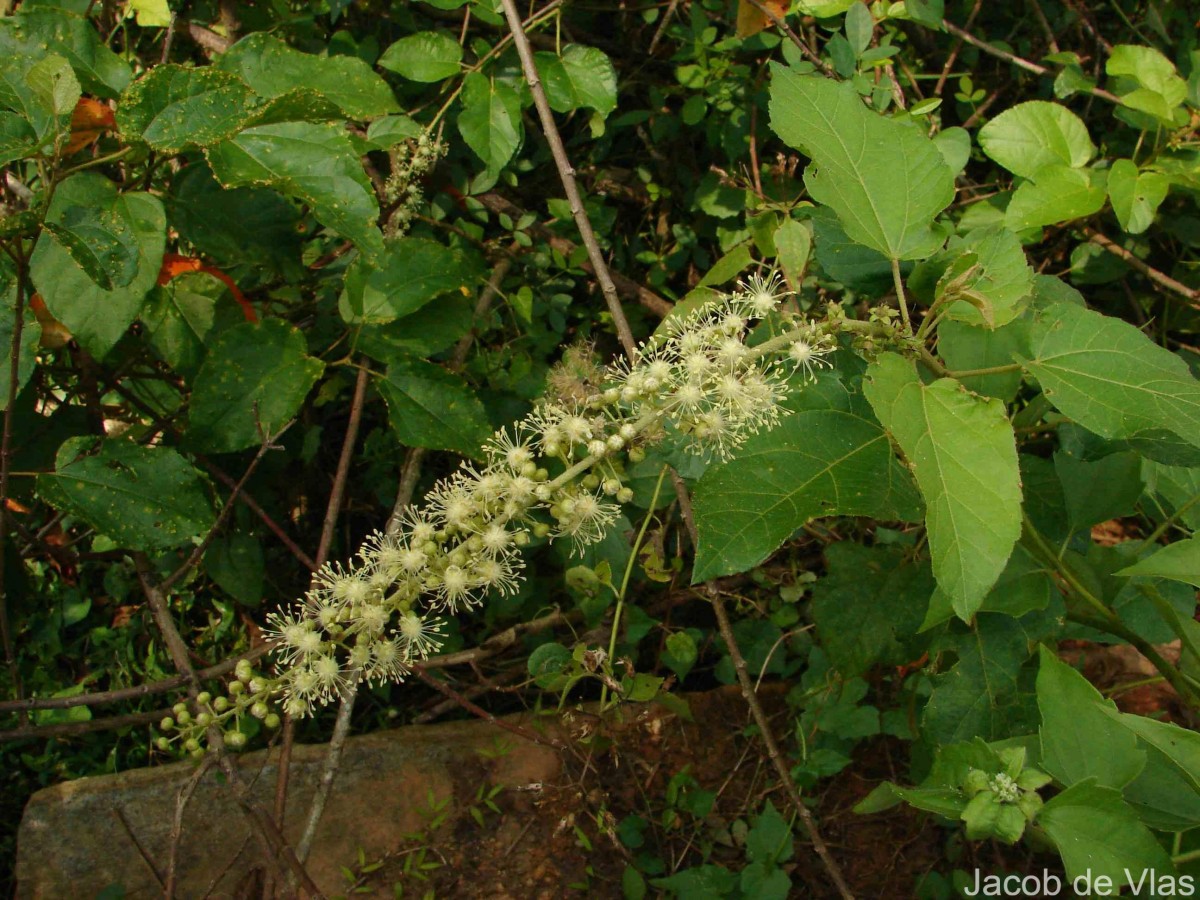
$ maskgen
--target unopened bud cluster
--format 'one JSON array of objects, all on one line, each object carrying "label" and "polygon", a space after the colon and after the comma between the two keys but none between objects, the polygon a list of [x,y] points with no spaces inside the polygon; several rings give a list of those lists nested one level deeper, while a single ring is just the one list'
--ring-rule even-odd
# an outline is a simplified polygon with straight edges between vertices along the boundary
[{"label": "unopened bud cluster", "polygon": [[601,368],[585,348],[573,348],[550,377],[550,393],[521,423],[499,432],[485,445],[483,465],[467,464],[432,489],[421,509],[409,512],[397,533],[372,535],[350,566],[326,565],[303,600],[268,617],[268,637],[275,642],[278,675],[274,682],[288,714],[301,717],[336,698],[352,682],[400,682],[413,666],[440,650],[446,617],[479,606],[490,591],[508,595],[518,589],[524,563],[521,551],[532,539],[568,539],[578,548],[601,539],[624,503],[633,499],[625,464],[644,458],[646,447],[672,434],[696,452],[725,456],[754,433],[777,422],[787,381],[797,370],[809,376],[832,347],[820,328],[802,327],[769,342],[773,353],[746,346],[753,325],[776,311],[780,294],[778,278],[754,277],[734,293],[665,323],[655,338],[641,347],[632,362]]},{"label": "unopened bud cluster", "polygon": [[167,751],[177,742],[188,755],[198,757],[204,754],[205,734],[210,727],[219,728],[224,734],[224,742],[232,749],[239,749],[246,744],[247,736],[240,723],[248,716],[256,719],[269,729],[279,728],[280,718],[273,708],[273,697],[279,692],[275,681],[256,673],[248,660],[240,660],[235,670],[235,679],[228,684],[225,694],[215,696],[208,691],[200,692],[193,700],[176,703],[172,710],[172,714],[159,722],[160,735],[154,743],[160,751]]},{"label": "unopened bud cluster", "polygon": [[402,235],[407,231],[423,202],[422,180],[446,151],[447,146],[423,130],[415,139],[399,142],[390,152],[390,174],[385,184],[385,202],[396,204],[388,219],[384,232],[390,237]]}]

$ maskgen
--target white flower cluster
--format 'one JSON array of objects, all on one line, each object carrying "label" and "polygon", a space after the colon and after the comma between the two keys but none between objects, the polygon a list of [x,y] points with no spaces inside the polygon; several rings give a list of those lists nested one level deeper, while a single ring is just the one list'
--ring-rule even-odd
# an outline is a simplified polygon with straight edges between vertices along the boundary
[{"label": "white flower cluster", "polygon": [[444,617],[480,605],[488,592],[515,593],[524,563],[520,551],[533,538],[569,538],[579,547],[601,539],[633,492],[626,484],[625,459],[640,460],[647,446],[674,430],[697,451],[727,455],[750,435],[778,420],[787,377],[799,367],[809,376],[831,347],[815,328],[773,341],[777,354],[746,346],[752,324],[775,312],[780,294],[778,278],[754,277],[734,293],[665,324],[656,338],[642,346],[633,362],[600,369],[585,351],[570,351],[552,384],[556,392],[513,428],[499,432],[487,443],[483,468],[466,465],[431,491],[422,510],[410,513],[397,535],[374,535],[363,545],[356,565],[323,567],[303,602],[269,617],[269,637],[277,642],[278,682],[288,714],[302,716],[337,697],[348,682],[400,681],[414,664],[438,651],[444,632]]}]

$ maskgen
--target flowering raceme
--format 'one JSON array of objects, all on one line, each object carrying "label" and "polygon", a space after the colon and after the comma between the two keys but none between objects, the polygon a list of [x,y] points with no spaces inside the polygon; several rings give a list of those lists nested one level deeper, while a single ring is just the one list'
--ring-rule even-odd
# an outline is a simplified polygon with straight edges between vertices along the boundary
[{"label": "flowering raceme", "polygon": [[577,549],[601,539],[633,492],[626,484],[625,461],[643,459],[646,447],[672,434],[693,452],[725,458],[751,435],[777,422],[790,377],[798,371],[810,379],[833,345],[820,326],[802,326],[753,348],[746,341],[755,324],[779,315],[780,278],[753,276],[735,292],[667,320],[631,360],[601,369],[586,348],[571,348],[550,379],[551,392],[523,421],[494,435],[484,449],[484,465],[467,464],[428,493],[424,506],[407,514],[396,534],[372,534],[351,566],[325,565],[303,600],[268,617],[267,637],[275,643],[276,679],[254,679],[259,690],[237,696],[235,705],[249,706],[280,695],[286,712],[297,718],[334,699],[352,682],[400,682],[415,664],[440,650],[446,617],[478,607],[489,592],[516,592],[524,564],[520,550],[533,538],[569,539]]}]

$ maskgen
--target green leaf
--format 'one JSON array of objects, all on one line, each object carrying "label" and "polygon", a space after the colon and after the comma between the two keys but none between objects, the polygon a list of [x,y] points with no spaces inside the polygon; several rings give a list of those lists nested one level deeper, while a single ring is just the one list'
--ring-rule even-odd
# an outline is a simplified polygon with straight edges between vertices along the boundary
[{"label": "green leaf", "polygon": [[61,123],[67,123],[82,94],[81,86],[68,61],[60,56],[52,54],[40,60],[29,68],[25,76],[26,85],[39,106],[51,117]]},{"label": "green leaf", "polygon": [[1176,542],[1161,548],[1149,556],[1132,565],[1119,570],[1116,574],[1126,576],[1148,576],[1165,578],[1183,582],[1200,587],[1200,538],[1192,538]]},{"label": "green leaf", "polygon": [[1128,884],[1127,872],[1135,884],[1147,869],[1160,877],[1174,872],[1171,860],[1150,831],[1139,821],[1135,811],[1125,802],[1118,790],[1086,780],[1072,786],[1046,803],[1035,820],[1059,849],[1069,879],[1073,880],[1082,875],[1090,875],[1091,883],[1101,876],[1109,878],[1114,888]]},{"label": "green leaf", "polygon": [[91,448],[93,438],[78,437],[67,440],[58,450],[54,473],[38,476],[38,492],[52,505],[78,516],[122,547],[138,550],[157,550],[180,546],[206,533],[216,519],[205,484],[199,473],[176,451],[163,447],[143,447],[117,439],[103,440],[96,455],[81,455]]},{"label": "green leaf", "polygon": [[662,661],[682,680],[693,667],[698,657],[698,649],[694,637],[686,631],[680,631],[670,634],[667,638],[665,644],[665,651],[661,657]]},{"label": "green leaf", "polygon": [[97,286],[106,291],[128,286],[138,272],[139,263],[137,238],[130,223],[121,210],[79,206],[73,206],[63,211],[60,222],[47,222],[44,227]]},{"label": "green leaf", "polygon": [[[1118,45],[1113,48],[1106,61],[1106,73],[1116,81],[1115,88],[1125,106],[1151,115],[1173,128],[1186,123],[1186,115],[1182,116],[1183,122],[1177,120],[1178,107],[1186,100],[1188,91],[1187,84],[1178,74],[1174,64],[1160,52],[1152,47],[1135,45]],[[1141,86],[1130,90],[1130,83]]]},{"label": "green leaf", "polygon": [[791,218],[785,218],[774,232],[774,240],[779,264],[791,283],[801,284],[812,250],[812,233],[809,227]]},{"label": "green leaf", "polygon": [[490,172],[498,172],[513,155],[521,143],[523,131],[520,115],[520,100],[514,89],[505,83],[490,79],[479,73],[471,73],[463,79],[462,108],[458,120],[459,132],[469,147],[481,158]]},{"label": "green leaf", "polygon": [[680,900],[724,900],[732,895],[738,881],[738,875],[721,866],[713,864],[707,864],[680,871],[668,877],[652,879],[650,883],[655,887],[671,891],[672,895]]},{"label": "green leaf", "polygon": [[216,181],[207,165],[199,160],[187,166],[174,177],[166,202],[172,227],[178,230],[180,237],[224,269],[242,264],[295,278],[300,269],[301,236],[298,230],[300,215],[295,205],[273,190],[259,187],[224,188]]},{"label": "green leaf", "polygon": [[1096,148],[1090,139],[1086,126],[1079,117],[1062,105],[1044,101],[1028,101],[1009,108],[986,123],[978,134],[979,145],[986,155],[1012,173],[1024,178],[1037,180],[1039,171],[1049,166],[1060,165],[1071,168],[1083,167],[1096,153]]},{"label": "green leaf", "polygon": [[966,806],[966,800],[962,792],[956,789],[942,788],[906,787],[888,782],[879,785],[853,808],[854,812],[865,815],[884,811],[893,807],[902,801],[907,803],[915,808],[957,820]]},{"label": "green leaf", "polygon": [[896,460],[883,430],[863,411],[824,409],[792,413],[774,428],[750,439],[732,460],[710,466],[696,486],[694,498],[698,545],[692,583],[727,574],[742,572],[761,562],[809,518],[831,515],[863,515],[886,520],[918,518],[920,505],[908,475]]},{"label": "green leaf", "polygon": [[1065,415],[1105,439],[1127,439],[1172,433],[1193,446],[1200,447],[1200,383],[1192,376],[1182,358],[1157,345],[1134,326],[1073,304],[1056,303],[1036,314],[1032,334],[1033,358],[1025,362],[1026,371],[1037,379],[1050,402]]},{"label": "green leaf", "polygon": [[768,800],[765,804],[763,810],[756,818],[753,826],[747,834],[745,847],[747,860],[765,862],[773,865],[786,862],[792,857],[794,850],[794,842],[791,828],[788,823],[779,813],[772,802]]},{"label": "green leaf", "polygon": [[[124,284],[114,283],[113,290],[105,290],[76,262],[71,253],[55,240],[39,240],[31,260],[31,278],[51,314],[65,325],[84,348],[99,360],[108,353],[138,316],[146,295],[156,284],[166,240],[166,216],[158,198],[148,193],[133,192],[117,195],[115,185],[101,176],[83,172],[60,184],[50,208],[48,221],[62,226],[69,211],[77,207],[85,209],[99,221],[105,221],[108,232],[132,235],[137,248],[136,274]],[[115,281],[124,280],[124,273]]]},{"label": "green leaf", "polygon": [[813,161],[805,173],[805,183],[814,199],[834,209],[849,238],[895,260],[923,258],[935,252],[944,238],[931,227],[933,218],[954,199],[954,175],[933,142],[915,128],[870,112],[849,83],[838,84],[820,76],[803,76],[773,63],[770,108],[772,127],[786,143],[808,154]]},{"label": "green leaf", "polygon": [[958,657],[953,667],[933,679],[933,689],[922,717],[922,736],[937,745],[980,738],[991,740],[1032,731],[1036,724],[1036,708],[1022,688],[1022,670],[1031,653],[1031,638],[1023,622],[1007,615],[981,612],[969,630],[951,635],[941,650],[950,650]]},{"label": "green leaf", "polygon": [[[1030,323],[1027,317],[1022,318],[994,330],[955,321],[943,321],[937,328],[939,354],[950,369],[957,370],[972,370],[1011,364],[1020,356],[1027,357],[1030,353],[1029,345]],[[1010,372],[962,377],[961,382],[970,390],[1008,403],[1015,397],[1023,377],[1020,370]]]},{"label": "green leaf", "polygon": [[1200,793],[1170,758],[1151,745],[1143,743],[1141,748],[1147,757],[1147,763],[1140,776],[1124,788],[1124,798],[1138,813],[1142,821],[1154,829],[1168,831],[1179,831],[1195,827],[1200,823]]},{"label": "green leaf", "polygon": [[864,394],[909,461],[926,504],[926,517],[934,575],[941,590],[950,597],[955,611],[965,621],[974,615],[1003,570],[1021,530],[1021,493],[1014,434],[1002,403],[973,396],[955,380],[944,378],[924,386],[912,363],[893,353],[884,353],[871,365],[864,379]]},{"label": "green leaf", "polygon": [[1091,778],[1099,785],[1119,789],[1133,781],[1146,765],[1146,754],[1138,749],[1136,738],[1105,714],[1104,709],[1116,710],[1114,702],[1104,698],[1082,675],[1061,660],[1047,647],[1041,645],[1039,670],[1037,678],[1037,694],[1042,723],[1039,734],[1041,745],[1040,767],[1067,787]]},{"label": "green leaf", "polygon": [[261,542],[249,535],[239,531],[216,539],[204,555],[203,565],[206,574],[224,591],[244,606],[256,607],[262,602],[265,579],[265,562]]},{"label": "green leaf", "polygon": [[1050,165],[1039,171],[1035,180],[1022,183],[1015,192],[1005,212],[1005,226],[1014,231],[1045,226],[1088,216],[1100,210],[1104,204],[1106,195],[1104,185],[1087,170],[1075,169],[1062,165]]},{"label": "green leaf", "polygon": [[576,44],[569,44],[563,50],[561,59],[562,65],[575,97],[575,108],[592,108],[605,117],[617,107],[617,78],[612,62],[606,54],[597,48]]},{"label": "green leaf", "polygon": [[1195,504],[1185,509],[1186,504],[1200,494],[1200,468],[1189,468],[1181,466],[1168,466],[1148,459],[1143,461],[1143,475],[1147,500],[1156,505],[1147,508],[1158,511],[1156,518],[1161,519],[1179,512],[1179,519],[1193,531],[1200,531],[1200,505]]},{"label": "green leaf", "polygon": [[959,256],[962,261],[959,266],[951,265],[939,280],[935,290],[935,299],[950,304],[945,313],[945,318],[995,328],[1008,324],[1018,315],[1032,291],[1034,274],[1017,236],[1006,229],[993,227],[974,230],[961,241],[952,241],[945,253]]},{"label": "green leaf", "polygon": [[189,149],[208,147],[232,136],[251,121],[256,101],[246,83],[236,75],[211,67],[197,68],[174,65],[162,65],[153,68],[123,93],[116,116],[121,135],[128,141],[141,140],[160,153],[175,155]]},{"label": "green leaf", "polygon": [[214,64],[219,69],[236,74],[259,96],[268,99],[283,98],[300,88],[332,103],[349,118],[362,120],[397,112],[399,108],[390,87],[366,62],[354,56],[338,55],[318,56],[301,52],[265,32],[257,32],[242,39],[217,58]]},{"label": "green leaf", "polygon": [[452,36],[444,32],[419,32],[402,38],[390,45],[378,60],[378,65],[411,81],[430,83],[440,81],[460,73],[463,47]]},{"label": "green leaf", "polygon": [[816,261],[826,275],[853,290],[862,292],[872,296],[879,296],[894,288],[890,261],[880,253],[850,240],[835,216],[827,209],[819,207],[814,210],[812,216]]},{"label": "green leaf", "polygon": [[41,58],[47,51],[67,58],[85,93],[106,99],[114,98],[124,90],[132,78],[130,65],[105,45],[92,21],[62,9],[25,4],[17,15],[0,20],[0,48],[5,42],[3,32],[7,30],[24,46],[21,51],[34,59]]},{"label": "green leaf", "polygon": [[307,355],[305,337],[297,330],[280,319],[269,319],[261,323],[242,323],[223,332],[212,343],[194,383],[187,435],[188,443],[200,451],[228,452],[259,445],[265,434],[273,434],[296,415],[309,391],[325,369],[323,363]]},{"label": "green leaf", "polygon": [[1200,792],[1200,733],[1169,723],[1131,714],[1121,713],[1106,709],[1104,713],[1135,734],[1143,741],[1169,759],[1185,777],[1193,791]]},{"label": "green leaf", "polygon": [[404,237],[385,243],[385,254],[373,265],[360,257],[350,266],[339,302],[339,310],[346,321],[351,324],[386,323],[413,313],[438,296],[452,292],[472,291],[479,272],[467,256],[428,238]]},{"label": "green leaf", "polygon": [[[206,350],[206,340],[213,326],[216,314],[216,298],[221,294],[213,288],[214,280],[202,275],[186,275],[173,279],[169,284],[151,292],[145,303],[141,316],[149,343],[165,362],[190,382],[202,363]],[[220,291],[225,291],[225,285],[219,285]]]},{"label": "green leaf", "polygon": [[0,167],[11,162],[31,156],[37,151],[37,135],[27,119],[15,112],[0,110]]},{"label": "green leaf", "polygon": [[383,251],[382,235],[376,226],[379,211],[374,192],[351,142],[342,125],[293,122],[253,127],[205,151],[216,178],[227,188],[243,186],[266,186],[298,199],[309,205],[318,220],[354,243],[365,255],[375,255]]},{"label": "green leaf", "polygon": [[167,0],[129,0],[127,8],[134,13],[138,26],[149,28],[153,27],[162,28],[170,26],[172,22],[172,16]]},{"label": "green leaf", "polygon": [[1140,172],[1136,164],[1130,159],[1118,159],[1113,162],[1108,173],[1107,188],[1113,209],[1123,230],[1131,234],[1144,233],[1153,223],[1156,212],[1167,195],[1171,181],[1169,177],[1160,173],[1148,171]]},{"label": "green leaf", "polygon": [[813,586],[812,615],[823,647],[837,671],[847,677],[861,675],[877,664],[898,665],[910,661],[903,643],[920,628],[923,611],[935,587],[929,565],[912,563],[908,549],[896,546],[864,546],[852,541],[841,541],[825,548],[827,574]]},{"label": "green leaf", "polygon": [[[1143,492],[1140,458],[1133,452],[1114,453],[1093,461],[1083,460],[1061,449],[1054,454],[1055,469],[1062,485],[1070,529],[1075,532],[1112,519],[1133,514],[1137,501]],[[1104,485],[1104,490],[1096,491],[1096,485]]]},{"label": "green leaf", "polygon": [[470,457],[478,457],[492,430],[481,402],[462,378],[434,364],[420,360],[395,360],[389,365],[385,379],[378,382],[378,387],[388,406],[391,425],[401,442],[406,446],[455,451]]}]

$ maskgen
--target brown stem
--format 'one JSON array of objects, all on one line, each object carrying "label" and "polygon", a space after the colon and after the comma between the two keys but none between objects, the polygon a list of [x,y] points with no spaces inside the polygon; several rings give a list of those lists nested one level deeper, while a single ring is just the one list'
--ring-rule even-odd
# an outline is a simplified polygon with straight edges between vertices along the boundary
[{"label": "brown stem", "polygon": [[[964,42],[960,36],[955,42],[947,58],[933,92],[934,96],[940,97],[946,82]],[[982,0],[976,0],[966,20],[965,29],[969,30],[973,25],[982,5]]]},{"label": "brown stem", "polygon": [[[217,764],[225,774],[235,797],[245,813],[256,826],[267,857],[285,877],[290,873],[311,897],[323,896],[286,841],[275,822],[267,812],[253,797],[252,790],[228,755],[220,728],[212,725],[207,732],[209,752],[213,754]],[[200,691],[200,682],[191,663],[186,645],[171,616],[166,597],[155,582],[149,560],[143,552],[134,553],[135,568],[145,596],[164,643],[176,669],[188,679],[190,696],[195,697]]]},{"label": "brown stem", "polygon": [[[0,714],[30,710],[53,709],[66,709],[84,706],[95,706],[135,699],[169,692],[185,685],[189,679],[182,674],[165,679],[131,687],[65,697],[40,698],[34,697],[18,700],[0,701]],[[271,645],[265,644],[250,651],[230,658],[196,673],[196,677],[201,680],[217,678],[234,671],[238,662],[244,659],[252,662],[268,653]]]},{"label": "brown stem", "polygon": [[26,725],[13,729],[0,731],[0,742],[8,742],[27,739],[46,739],[67,737],[94,732],[147,724],[157,721],[173,713],[169,707],[153,711],[108,717],[82,722],[66,723],[47,725]]},{"label": "brown stem", "polygon": [[[818,828],[815,820],[800,794],[772,729],[768,718],[759,701],[743,655],[734,634],[723,597],[715,582],[710,580],[705,586],[717,620],[719,631],[728,648],[742,694],[758,727],[769,757],[794,810],[804,825],[814,849],[843,900],[853,900],[853,896],[837,862],[833,858]],[[694,545],[699,542],[689,494],[682,478],[672,470],[672,475],[683,520]]]},{"label": "brown stem", "polygon": [[636,345],[618,295],[582,200],[575,177],[575,172],[567,155],[547,98],[542,88],[530,45],[514,0],[500,0],[541,122],[543,132],[549,145],[576,224],[595,272],[619,338],[628,357],[633,358],[636,353]]},{"label": "brown stem", "polygon": [[348,423],[325,515],[320,539],[314,563],[319,569],[327,560],[335,527],[343,502],[349,469],[361,422],[366,388],[368,381],[368,369],[362,366],[358,371],[351,404]]},{"label": "brown stem", "polygon": [[748,0],[751,4],[771,21],[775,26],[779,28],[800,51],[802,55],[827,75],[834,74],[831,69],[812,48],[809,44],[800,37],[774,9],[759,0]]},{"label": "brown stem", "polygon": [[[943,26],[952,34],[987,54],[1010,63],[1026,71],[1041,76],[1050,76],[1055,73],[1050,69],[1032,62],[994,45],[975,37],[947,20],[943,20]],[[1114,94],[1098,87],[1094,87],[1088,90],[1091,95],[1111,102],[1119,106],[1124,104],[1121,98]]]},{"label": "brown stem", "polygon": [[19,377],[20,354],[23,331],[27,271],[24,258],[17,253],[17,279],[15,296],[13,333],[10,348],[8,392],[4,411],[2,435],[0,439],[0,639],[9,676],[18,697],[23,697],[23,688],[14,654],[8,618],[8,587],[5,575],[7,567],[9,476],[11,462],[13,423]]},{"label": "brown stem", "polygon": [[497,717],[479,706],[450,687],[442,681],[429,675],[422,666],[415,666],[413,672],[423,682],[456,703],[471,714],[491,724],[510,732],[530,742],[560,750],[567,749],[562,741],[544,736],[524,727]]},{"label": "brown stem", "polygon": [[298,859],[303,863],[307,857],[315,837],[317,828],[332,788],[340,763],[341,756],[348,736],[358,685],[353,679],[343,693],[333,732],[328,747],[326,758],[310,809],[305,829],[296,849]]},{"label": "brown stem", "polygon": [[1195,309],[1200,309],[1200,290],[1193,289],[1149,265],[1125,248],[1116,243],[1106,236],[1087,226],[1082,229],[1089,240],[1123,261],[1128,265],[1161,287],[1185,300],[1188,305]]}]

